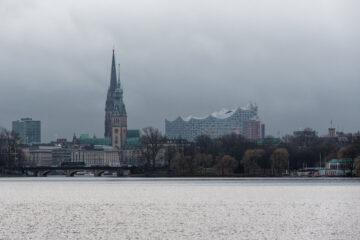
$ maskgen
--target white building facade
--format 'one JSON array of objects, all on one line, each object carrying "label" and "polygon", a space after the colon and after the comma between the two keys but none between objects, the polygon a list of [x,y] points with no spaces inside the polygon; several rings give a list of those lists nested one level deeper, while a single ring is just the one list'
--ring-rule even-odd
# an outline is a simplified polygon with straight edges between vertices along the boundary
[{"label": "white building facade", "polygon": [[[182,138],[193,142],[197,136],[204,135],[208,135],[213,138],[220,137],[224,135],[234,133],[243,135],[251,139],[256,139],[260,138],[260,121],[258,115],[258,107],[250,103],[248,106],[230,110],[224,109],[218,112],[216,112],[204,117],[196,117],[192,116],[186,117],[179,117],[173,121],[165,120],[165,133],[168,138],[173,139]],[[253,128],[257,126],[258,130]]]}]

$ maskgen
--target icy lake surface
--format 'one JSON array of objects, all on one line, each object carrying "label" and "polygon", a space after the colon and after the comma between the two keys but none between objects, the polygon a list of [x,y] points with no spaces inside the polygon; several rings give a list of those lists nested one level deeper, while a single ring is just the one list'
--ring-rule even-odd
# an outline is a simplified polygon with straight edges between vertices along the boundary
[{"label": "icy lake surface", "polygon": [[354,179],[152,179],[96,178],[4,178],[0,179],[0,239],[360,239],[360,179]]}]

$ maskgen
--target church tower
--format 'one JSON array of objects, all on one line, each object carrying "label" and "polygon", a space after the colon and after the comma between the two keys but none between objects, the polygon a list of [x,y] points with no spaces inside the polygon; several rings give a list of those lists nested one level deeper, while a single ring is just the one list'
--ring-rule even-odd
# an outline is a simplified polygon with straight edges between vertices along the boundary
[{"label": "church tower", "polygon": [[112,146],[121,149],[124,145],[126,137],[127,129],[127,117],[125,105],[123,101],[123,90],[121,86],[120,77],[120,64],[118,67],[118,79],[116,79],[116,72],[114,51],[113,49],[112,63],[111,72],[110,86],[108,90],[105,111],[105,137],[111,138]]},{"label": "church tower", "polygon": [[110,81],[110,85],[108,89],[106,102],[105,109],[105,132],[104,136],[107,138],[110,138],[111,136],[111,113],[113,112],[114,108],[114,98],[115,90],[117,85],[116,74],[115,60],[114,49],[113,51],[112,57],[111,74]]}]

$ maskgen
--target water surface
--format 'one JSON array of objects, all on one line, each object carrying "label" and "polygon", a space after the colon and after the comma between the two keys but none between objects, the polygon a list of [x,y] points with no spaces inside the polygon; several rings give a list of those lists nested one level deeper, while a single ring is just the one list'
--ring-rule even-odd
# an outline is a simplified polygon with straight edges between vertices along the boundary
[{"label": "water surface", "polygon": [[275,178],[209,179],[119,178],[4,178],[0,179],[0,239],[360,239],[360,181],[356,179],[330,179],[317,178],[295,179]]}]

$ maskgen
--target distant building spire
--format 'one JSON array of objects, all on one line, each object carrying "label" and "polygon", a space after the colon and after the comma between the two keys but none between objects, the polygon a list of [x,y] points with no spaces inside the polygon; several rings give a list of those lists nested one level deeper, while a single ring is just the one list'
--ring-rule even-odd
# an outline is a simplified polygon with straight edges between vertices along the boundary
[{"label": "distant building spire", "polygon": [[121,88],[120,75],[120,64],[118,64],[118,75],[117,88]]},{"label": "distant building spire", "polygon": [[110,86],[110,90],[113,91],[116,89],[117,84],[116,71],[115,59],[114,48],[113,51],[112,60],[111,73]]},{"label": "distant building spire", "polygon": [[117,107],[120,114],[126,114],[125,106],[123,102],[123,91],[121,87],[120,78],[120,64],[118,64],[118,77],[117,86],[114,93],[114,107]]},{"label": "distant building spire", "polygon": [[[118,66],[118,78],[116,75],[116,70],[115,59],[114,48],[113,50],[111,70],[111,78],[110,85],[108,90],[106,103],[105,106],[105,137],[112,138],[114,125],[121,125],[121,128],[125,126],[125,130],[123,128],[121,135],[126,137],[126,133],[122,132],[126,130],[127,118],[125,105],[123,101],[123,91],[121,87],[120,76],[120,63]],[[115,138],[111,140],[119,143]],[[121,118],[121,124],[119,122]]]}]

